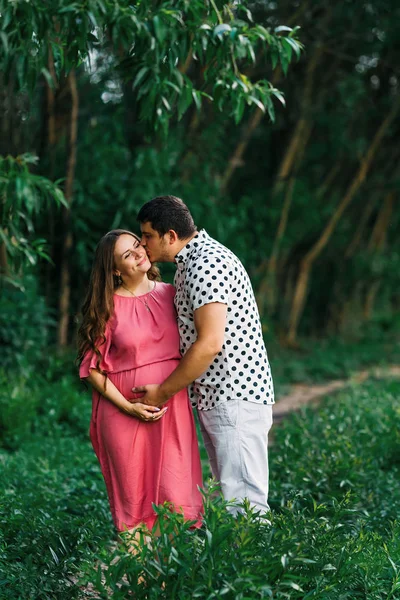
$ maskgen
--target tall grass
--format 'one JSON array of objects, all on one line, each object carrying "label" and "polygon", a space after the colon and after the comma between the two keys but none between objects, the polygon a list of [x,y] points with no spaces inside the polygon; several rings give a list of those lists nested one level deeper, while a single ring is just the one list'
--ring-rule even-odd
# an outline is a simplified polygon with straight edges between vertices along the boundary
[{"label": "tall grass", "polygon": [[[206,493],[204,528],[193,530],[165,507],[159,507],[162,535],[139,547],[136,559],[121,546],[111,552],[110,543],[114,535],[103,481],[87,436],[90,401],[87,393],[76,387],[71,377],[58,369],[47,376],[47,383],[39,379],[31,386],[27,380],[14,396],[21,412],[19,427],[8,431],[7,449],[0,451],[0,598],[7,600],[57,600],[83,598],[95,593],[102,598],[172,599],[221,598],[236,600],[257,598],[338,600],[400,598],[400,530],[398,519],[400,508],[400,384],[395,382],[371,382],[331,398],[317,410],[307,410],[290,418],[276,431],[274,444],[270,452],[271,485],[270,500],[272,510],[267,519],[259,519],[247,506],[236,520],[227,511],[221,498]],[[29,398],[39,407],[28,428],[23,429],[23,404],[19,394]],[[145,580],[138,584],[140,574]]]},{"label": "tall grass", "polygon": [[[334,398],[318,411],[307,411],[290,419],[278,432],[271,453],[271,513],[267,519],[260,519],[247,506],[243,506],[244,514],[235,519],[225,510],[224,501],[205,496],[206,512],[203,530],[193,532],[175,516],[171,516],[167,509],[159,509],[164,518],[164,530],[161,538],[153,538],[151,546],[139,545],[136,559],[118,549],[114,555],[101,554],[101,560],[108,568],[89,578],[104,597],[149,599],[164,598],[225,598],[234,600],[255,598],[340,600],[351,599],[380,600],[384,598],[400,598],[400,524],[397,520],[400,509],[399,447],[400,439],[400,385],[371,383]],[[145,583],[138,584],[139,575],[144,575]]]}]

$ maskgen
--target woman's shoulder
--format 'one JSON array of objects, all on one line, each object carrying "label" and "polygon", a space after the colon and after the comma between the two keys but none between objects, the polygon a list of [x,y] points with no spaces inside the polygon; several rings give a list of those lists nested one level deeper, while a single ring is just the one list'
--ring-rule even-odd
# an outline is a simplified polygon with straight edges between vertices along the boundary
[{"label": "woman's shoulder", "polygon": [[158,291],[160,294],[174,297],[176,292],[175,287],[171,284],[165,282],[159,281],[157,283],[156,281],[155,291]]}]

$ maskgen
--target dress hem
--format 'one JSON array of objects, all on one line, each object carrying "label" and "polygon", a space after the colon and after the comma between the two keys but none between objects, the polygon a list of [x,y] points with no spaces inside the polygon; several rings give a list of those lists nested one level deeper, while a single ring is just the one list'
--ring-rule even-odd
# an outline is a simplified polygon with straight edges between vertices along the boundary
[{"label": "dress hem", "polygon": [[[149,531],[153,528],[158,518],[158,515],[153,514],[146,517],[136,521],[134,524],[128,525],[116,524],[116,528],[119,533],[125,533],[130,530],[138,528],[141,526],[145,526]],[[203,522],[203,518],[202,513],[198,512],[196,515],[190,516],[184,515],[184,522],[191,521],[195,522],[190,526],[190,529],[196,529],[201,527]]]}]

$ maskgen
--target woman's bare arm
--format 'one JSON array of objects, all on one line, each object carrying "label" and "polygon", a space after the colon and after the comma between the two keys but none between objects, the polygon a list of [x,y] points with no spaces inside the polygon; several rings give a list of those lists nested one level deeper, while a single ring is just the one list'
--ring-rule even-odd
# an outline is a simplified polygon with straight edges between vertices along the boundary
[{"label": "woman's bare arm", "polygon": [[134,403],[127,400],[112,382],[98,371],[94,369],[90,369],[90,375],[86,379],[94,389],[98,391],[102,396],[111,402],[123,412],[131,416],[133,416],[145,421],[157,421],[166,413],[167,407],[161,410],[156,407],[143,404],[139,402]]}]

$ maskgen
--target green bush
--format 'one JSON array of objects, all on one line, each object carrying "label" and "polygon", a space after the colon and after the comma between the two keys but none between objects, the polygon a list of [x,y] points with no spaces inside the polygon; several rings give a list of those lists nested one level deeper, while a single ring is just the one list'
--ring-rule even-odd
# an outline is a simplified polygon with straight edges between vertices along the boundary
[{"label": "green bush", "polygon": [[79,381],[76,374],[72,375],[67,371],[72,370],[76,371],[70,356],[55,358],[50,356],[35,363],[34,368],[29,372],[13,370],[0,370],[0,447],[12,450],[17,449],[34,435],[43,434],[51,435],[61,429],[65,435],[79,435],[87,438],[88,424],[90,419],[91,405],[90,397],[87,390]]},{"label": "green bush", "polygon": [[2,600],[60,600],[77,598],[79,590],[72,577],[86,560],[94,561],[94,550],[112,535],[112,526],[102,478],[89,442],[75,437],[65,437],[53,433],[49,436],[42,436],[25,443],[24,448],[13,453],[0,453],[0,596]]},{"label": "green bush", "polygon": [[276,444],[271,450],[272,471],[279,476],[271,479],[271,504],[276,509],[285,502],[288,490],[296,491],[296,505],[306,507],[312,500],[318,503],[325,502],[331,498],[339,498],[347,493],[351,494],[353,508],[366,512],[369,524],[381,529],[386,527],[388,519],[396,519],[400,511],[400,384],[394,380],[385,384],[373,382],[345,391],[322,403],[317,411],[309,409],[302,413],[294,415],[278,430]]},{"label": "green bush", "polygon": [[9,449],[15,449],[31,432],[32,425],[37,414],[39,402],[39,397],[30,388],[28,376],[17,376],[16,371],[12,371],[11,375],[0,369],[0,445]]},{"label": "green bush", "polygon": [[47,351],[51,332],[55,324],[52,314],[45,301],[38,291],[38,285],[33,275],[26,275],[23,281],[23,288],[18,288],[2,283],[1,296],[0,329],[1,365],[7,369],[18,369],[22,372],[30,373],[38,358]]},{"label": "green bush", "polygon": [[104,486],[96,458],[86,437],[90,408],[89,396],[68,385],[72,382],[68,373],[62,386],[59,381],[47,382],[44,406],[34,420],[35,435],[29,436],[14,453],[0,452],[0,598],[7,600],[59,600],[84,598],[95,589],[100,598],[151,600],[209,599],[246,600],[258,598],[332,600],[395,600],[400,598],[400,464],[400,384],[371,382],[325,400],[317,410],[307,410],[291,417],[276,430],[274,444],[270,451],[271,484],[270,499],[272,510],[267,519],[260,519],[245,505],[243,514],[235,519],[226,511],[224,502],[210,490],[205,496],[204,527],[194,531],[167,507],[157,507],[161,518],[162,535],[139,547],[135,558],[122,545],[110,552],[109,545],[113,530]]},{"label": "green bush", "polygon": [[[352,390],[330,400],[317,411],[308,410],[291,418],[277,431],[275,443],[271,450],[271,504],[273,509],[267,520],[258,518],[246,505],[244,514],[235,519],[225,509],[225,503],[220,499],[205,498],[206,510],[203,529],[192,532],[179,516],[170,514],[167,507],[158,509],[162,518],[162,536],[153,538],[151,546],[140,543],[136,558],[118,548],[114,554],[99,552],[99,559],[105,567],[87,571],[85,581],[91,581],[103,598],[184,599],[188,598],[241,600],[255,598],[340,600],[400,598],[400,523],[396,520],[400,511],[399,443],[400,419],[399,384],[392,382],[385,385],[374,383]],[[144,575],[145,583],[137,582]]]},{"label": "green bush", "polygon": [[316,504],[312,510],[296,509],[290,502],[286,507],[270,516],[269,520],[259,518],[245,505],[244,515],[234,518],[226,511],[224,501],[206,498],[206,511],[203,529],[194,532],[175,515],[171,515],[167,508],[158,508],[162,524],[160,537],[152,537],[151,544],[141,543],[137,545],[137,556],[118,549],[112,554],[104,552],[99,555],[100,564],[83,581],[91,581],[103,598],[118,600],[131,597],[139,599],[184,599],[189,598],[242,600],[255,598],[336,600],[340,598],[375,600],[386,598],[396,598],[396,590],[400,591],[400,580],[395,560],[399,558],[399,524],[394,524],[384,536],[370,531],[364,527],[365,516],[352,508],[350,499],[346,497],[330,506]]}]

